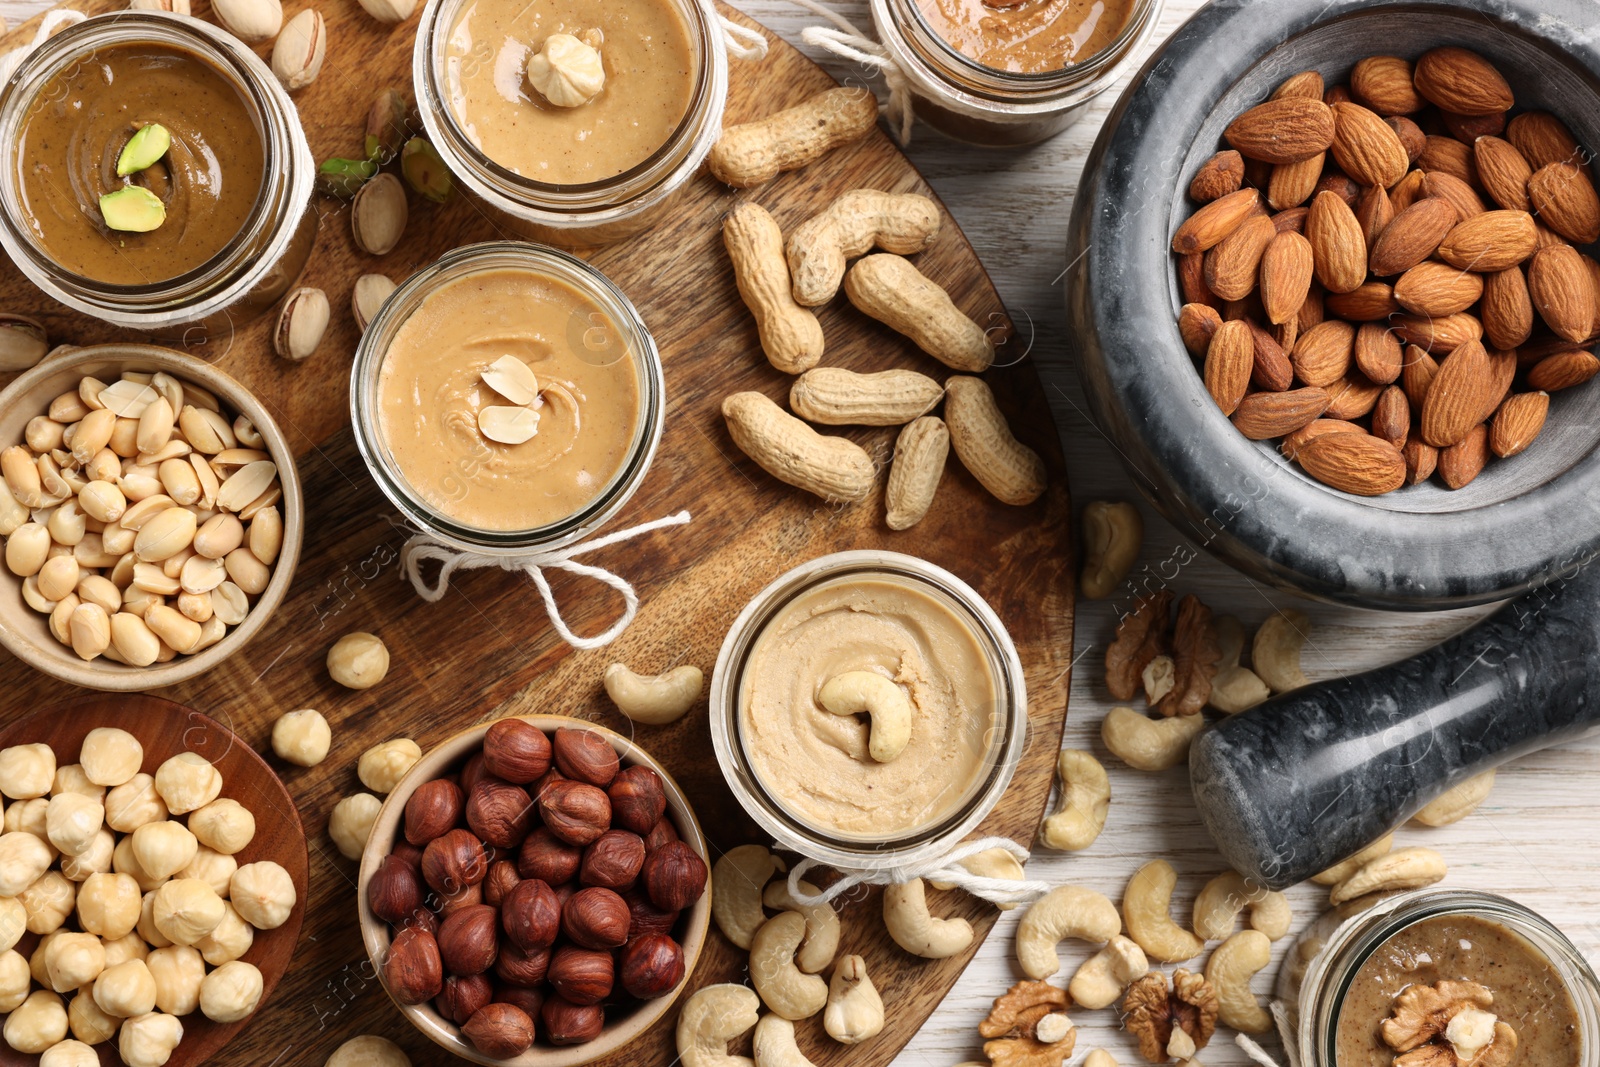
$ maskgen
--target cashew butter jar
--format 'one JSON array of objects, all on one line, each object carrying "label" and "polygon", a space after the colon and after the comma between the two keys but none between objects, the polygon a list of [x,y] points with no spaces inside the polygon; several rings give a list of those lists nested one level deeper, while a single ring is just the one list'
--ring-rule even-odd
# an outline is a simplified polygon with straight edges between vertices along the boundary
[{"label": "cashew butter jar", "polygon": [[662,433],[664,387],[659,353],[647,328],[623,293],[593,267],[557,249],[516,242],[493,242],[457,248],[400,284],[369,324],[357,350],[351,377],[352,418],[358,448],[383,493],[419,529],[467,553],[514,555],[569,546],[591,534],[622,507],[643,481]]},{"label": "cashew butter jar", "polygon": [[727,56],[713,0],[430,0],[422,15],[413,56],[413,82],[427,134],[459,183],[502,225],[517,235],[565,247],[590,247],[619,240],[659,219],[695,173],[720,133],[728,81]]},{"label": "cashew butter jar", "polygon": [[1026,694],[1020,659],[1000,620],[975,590],[948,571],[915,557],[884,551],[853,551],[829,555],[794,568],[763,589],[737,617],[718,655],[710,691],[712,738],[725,777],[739,801],[780,846],[844,870],[873,871],[940,858],[969,834],[992,809],[1010,782],[1026,736]]},{"label": "cashew butter jar", "polygon": [[15,148],[0,168],[0,245],[23,273],[50,297],[78,311],[153,336],[194,344],[222,336],[268,309],[302,273],[318,226],[311,204],[315,166],[294,105],[260,57],[233,36],[187,15],[127,11],[90,18],[55,35],[24,58],[0,96],[0,137]]}]

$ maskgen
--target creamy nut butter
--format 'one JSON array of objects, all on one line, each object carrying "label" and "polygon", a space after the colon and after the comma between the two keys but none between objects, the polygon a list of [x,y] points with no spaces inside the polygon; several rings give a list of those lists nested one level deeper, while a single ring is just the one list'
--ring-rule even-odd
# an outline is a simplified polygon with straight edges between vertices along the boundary
[{"label": "creamy nut butter", "polygon": [[[761,785],[797,819],[821,831],[848,836],[890,838],[907,835],[947,817],[965,803],[990,767],[992,738],[998,715],[999,686],[979,635],[947,603],[914,582],[887,574],[843,577],[805,589],[777,611],[751,645],[739,683],[739,733],[750,764]],[[831,679],[862,670],[892,680],[910,701],[911,731],[905,747],[888,762],[877,762],[870,753],[871,716],[834,714],[823,707],[818,695]]]},{"label": "creamy nut butter", "polygon": [[579,185],[610,179],[644,162],[669,141],[689,110],[696,72],[688,25],[669,0],[470,0],[462,5],[445,43],[445,94],[454,117],[476,147],[496,164],[528,180],[560,185]]},{"label": "creamy nut butter", "polygon": [[1119,37],[1134,7],[1134,0],[1018,0],[1009,4],[998,0],[916,0],[917,7],[932,29],[955,50],[989,68],[1020,73],[1039,73],[1059,70],[1106,49]]},{"label": "creamy nut butter", "polygon": [[634,357],[623,332],[594,301],[563,280],[530,269],[503,267],[472,272],[432,290],[396,330],[382,357],[377,386],[377,439],[414,493],[431,508],[465,526],[494,531],[529,531],[572,516],[606,490],[630,455],[641,417],[641,387]]}]

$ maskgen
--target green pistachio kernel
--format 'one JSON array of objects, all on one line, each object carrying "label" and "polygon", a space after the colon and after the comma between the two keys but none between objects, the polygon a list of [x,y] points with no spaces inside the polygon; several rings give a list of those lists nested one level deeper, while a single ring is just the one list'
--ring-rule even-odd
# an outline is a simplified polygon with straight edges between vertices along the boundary
[{"label": "green pistachio kernel", "polygon": [[428,199],[442,203],[449,199],[453,187],[450,173],[434,147],[424,137],[412,137],[404,146],[401,156],[401,172],[407,183],[418,193]]},{"label": "green pistachio kernel", "polygon": [[164,203],[149,190],[141,186],[127,186],[103,195],[99,199],[100,210],[105,223],[109,229],[126,232],[147,232],[155,230],[165,221],[166,213]]},{"label": "green pistachio kernel", "polygon": [[136,131],[123,148],[117,160],[116,173],[120,178],[141,171],[155,163],[167,153],[171,142],[169,131],[159,123],[151,123]]},{"label": "green pistachio kernel", "polygon": [[343,197],[352,197],[370,179],[377,174],[377,164],[370,160],[357,160],[333,158],[321,163],[316,179],[318,189],[325,194]]}]

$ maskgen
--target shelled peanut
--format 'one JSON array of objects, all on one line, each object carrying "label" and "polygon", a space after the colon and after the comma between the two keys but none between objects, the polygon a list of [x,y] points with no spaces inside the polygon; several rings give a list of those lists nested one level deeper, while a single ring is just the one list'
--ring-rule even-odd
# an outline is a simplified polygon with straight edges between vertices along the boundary
[{"label": "shelled peanut", "polygon": [[210,392],[162,373],[130,372],[110,384],[87,376],[26,425],[23,441],[0,451],[0,527],[7,568],[22,580],[22,597],[31,608],[49,616],[51,633],[86,661],[101,657],[140,667],[207,649],[245,618],[255,597],[267,587],[284,538],[278,471],[254,425],[243,415],[230,419]]},{"label": "shelled peanut", "polygon": [[1187,190],[1202,205],[1176,229],[1172,242],[1183,301],[1178,327],[1186,347],[1200,361],[1207,391],[1240,432],[1254,440],[1281,438],[1284,454],[1324,484],[1356,495],[1378,495],[1437,476],[1451,490],[1468,485],[1494,456],[1506,459],[1530,447],[1544,425],[1552,392],[1583,384],[1600,371],[1600,263],[1577,249],[1600,239],[1600,202],[1582,150],[1561,120],[1545,111],[1515,114],[1512,88],[1488,60],[1462,48],[1430,49],[1414,62],[1380,55],[1356,63],[1348,84],[1325,89],[1315,70],[1291,77],[1266,101],[1237,116],[1223,134],[1230,146],[1202,166]]}]

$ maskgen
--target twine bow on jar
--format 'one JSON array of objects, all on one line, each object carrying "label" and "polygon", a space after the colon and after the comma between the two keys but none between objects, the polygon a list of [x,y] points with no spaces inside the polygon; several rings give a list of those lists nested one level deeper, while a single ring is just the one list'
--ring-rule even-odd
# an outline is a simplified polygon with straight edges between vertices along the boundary
[{"label": "twine bow on jar", "polygon": [[802,29],[801,38],[806,43],[879,72],[883,77],[890,94],[884,109],[885,116],[896,130],[899,143],[903,147],[910,145],[915,116],[910,85],[906,75],[890,56],[885,48],[847,20],[815,0],[789,0],[794,4],[831,22],[835,28],[813,26]]},{"label": "twine bow on jar", "polygon": [[991,903],[1000,904],[1029,903],[1051,890],[1048,883],[1036,880],[1017,880],[977,875],[960,865],[960,861],[978,853],[1001,848],[1023,863],[1029,858],[1029,850],[1011,840],[1001,837],[986,837],[964,842],[944,855],[924,862],[872,871],[841,871],[842,876],[817,894],[808,893],[799,886],[804,876],[816,863],[810,859],[803,859],[791,868],[787,881],[788,893],[797,903],[807,906],[829,902],[859,885],[899,885],[921,878],[948,884]]}]

